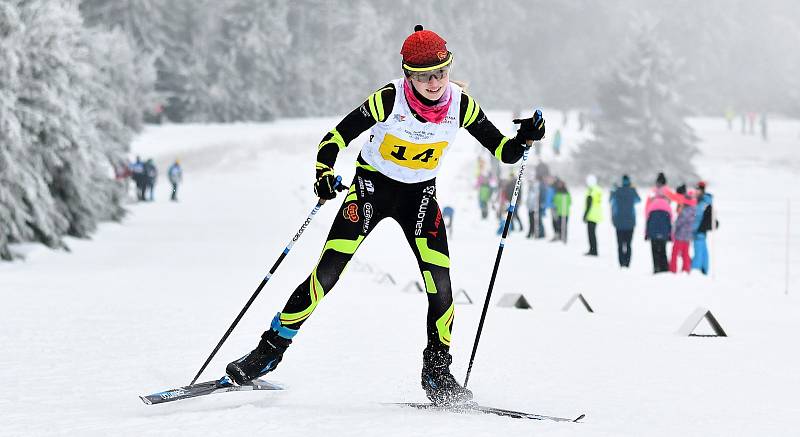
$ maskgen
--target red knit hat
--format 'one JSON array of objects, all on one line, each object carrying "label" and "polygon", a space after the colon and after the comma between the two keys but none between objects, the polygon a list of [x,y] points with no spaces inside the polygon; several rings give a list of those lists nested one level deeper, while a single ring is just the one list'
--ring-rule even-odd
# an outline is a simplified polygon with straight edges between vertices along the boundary
[{"label": "red knit hat", "polygon": [[452,61],[452,53],[447,50],[446,45],[446,41],[433,31],[423,29],[419,24],[414,27],[415,32],[408,36],[404,42],[400,52],[403,57],[403,68],[409,71],[424,71],[437,69],[449,65]]}]

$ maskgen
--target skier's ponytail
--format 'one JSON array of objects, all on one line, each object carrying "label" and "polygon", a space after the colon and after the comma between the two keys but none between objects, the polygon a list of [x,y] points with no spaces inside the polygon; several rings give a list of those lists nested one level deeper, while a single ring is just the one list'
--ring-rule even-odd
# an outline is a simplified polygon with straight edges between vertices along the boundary
[{"label": "skier's ponytail", "polygon": [[453,83],[457,85],[462,88],[463,92],[468,93],[468,89],[469,83],[465,81],[457,80],[449,80]]}]

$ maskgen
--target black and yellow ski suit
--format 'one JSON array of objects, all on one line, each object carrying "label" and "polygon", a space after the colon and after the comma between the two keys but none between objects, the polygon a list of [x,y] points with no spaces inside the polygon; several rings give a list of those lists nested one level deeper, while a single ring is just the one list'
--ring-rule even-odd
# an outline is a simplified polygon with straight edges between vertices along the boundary
[{"label": "black and yellow ski suit", "polygon": [[[392,179],[369,166],[360,155],[355,176],[331,228],[318,262],[307,279],[298,286],[271,326],[283,337],[291,338],[312,313],[325,295],[330,292],[359,246],[377,224],[385,218],[392,218],[399,224],[415,256],[424,281],[428,301],[427,324],[428,349],[449,350],[454,313],[449,271],[450,261],[445,227],[437,200],[435,179],[417,183],[405,183]],[[332,169],[339,151],[360,134],[392,114],[396,90],[394,84],[390,83],[373,94],[360,106],[347,115],[320,143],[317,159],[317,169]],[[463,92],[460,101],[460,125],[476,138],[482,145],[505,163],[514,163],[520,159],[524,151],[523,142],[515,138],[504,137],[486,117],[476,101]],[[424,120],[412,111],[417,120]]]}]

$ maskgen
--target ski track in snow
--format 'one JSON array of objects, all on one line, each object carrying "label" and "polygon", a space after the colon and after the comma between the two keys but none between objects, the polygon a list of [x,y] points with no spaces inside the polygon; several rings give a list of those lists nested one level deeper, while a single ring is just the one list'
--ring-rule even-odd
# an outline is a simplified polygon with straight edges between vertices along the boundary
[{"label": "ski track in snow", "polygon": [[[422,281],[397,225],[385,220],[363,245],[336,287],[306,323],[271,380],[288,385],[288,391],[227,393],[156,406],[145,406],[137,396],[187,384],[315,204],[311,186],[317,143],[336,119],[287,120],[266,124],[149,126],[133,145],[133,154],[156,158],[162,175],[170,161],[179,156],[186,173],[179,204],[168,202],[168,183],[161,177],[155,203],[130,204],[130,215],[120,224],[104,224],[91,241],[69,239],[72,253],[54,252],[34,244],[16,247],[27,254],[27,261],[0,264],[0,345],[2,435],[267,435],[372,436],[490,435],[673,436],[795,435],[800,424],[800,354],[794,346],[800,327],[800,187],[797,183],[800,122],[773,119],[770,142],[728,131],[722,119],[692,119],[701,139],[698,167],[715,197],[721,227],[710,244],[714,276],[652,275],[639,204],[631,270],[621,271],[616,264],[616,244],[604,190],[605,221],[598,226],[600,258],[585,259],[586,231],[579,219],[584,190],[574,185],[569,245],[527,240],[518,232],[508,238],[492,301],[509,292],[525,294],[533,310],[502,309],[491,305],[469,386],[481,404],[557,416],[588,415],[580,425],[393,408],[379,403],[425,400],[419,381],[427,302],[422,294],[400,291],[412,280]],[[481,221],[472,187],[477,146],[467,132],[461,132],[440,171],[438,200],[456,211],[450,246],[454,290],[466,289],[476,305],[457,305],[453,342],[453,374],[463,380],[498,243],[495,220]],[[226,363],[250,350],[274,314],[315,263],[334,214],[339,213],[340,198],[325,205],[200,380],[221,376]],[[686,338],[675,334],[687,316],[700,306],[709,308],[729,334],[728,338]],[[786,198],[792,198],[791,291],[784,295]],[[363,135],[338,156],[337,169],[349,183]],[[577,307],[562,313],[561,308],[574,293],[583,293],[597,313],[589,314]],[[564,130],[564,156],[581,136],[574,120]],[[510,130],[510,113],[490,113],[502,131]],[[398,286],[374,281],[384,272],[396,279]],[[547,126],[553,133],[562,116],[554,111]],[[544,141],[544,157],[550,159],[550,141]]]}]

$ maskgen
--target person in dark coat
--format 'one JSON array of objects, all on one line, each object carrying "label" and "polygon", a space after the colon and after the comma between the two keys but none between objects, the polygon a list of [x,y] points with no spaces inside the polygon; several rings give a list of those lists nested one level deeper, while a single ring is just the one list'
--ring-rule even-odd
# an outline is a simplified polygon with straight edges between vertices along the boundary
[{"label": "person in dark coat", "polygon": [[146,177],[145,172],[145,168],[144,164],[138,155],[135,160],[131,165],[131,169],[132,177],[135,183],[136,187],[137,199],[140,201],[144,201],[145,199]]},{"label": "person in dark coat", "polygon": [[526,199],[529,221],[529,231],[526,238],[539,238],[539,235],[543,234],[542,225],[542,220],[540,214],[541,209],[540,206],[541,199],[540,186],[540,181],[534,180],[529,182]]},{"label": "person in dark coat", "polygon": [[153,201],[154,199],[154,187],[157,179],[158,173],[157,168],[155,164],[153,158],[147,160],[144,164],[144,179],[145,183],[144,196],[145,198],[142,200]]},{"label": "person in dark coat", "polygon": [[[504,229],[506,216],[503,214],[508,211],[511,205],[511,202],[516,185],[516,179],[513,171],[509,174],[509,178],[503,182],[503,188],[501,200],[501,205],[505,205],[505,209],[499,209],[498,213],[500,216],[500,223],[497,231],[497,235],[501,235]],[[512,216],[509,231],[515,231],[515,221],[518,225],[518,231],[524,231],[521,219],[519,216],[519,204],[522,198],[523,197],[518,195]]]},{"label": "person in dark coat", "polygon": [[666,179],[663,173],[659,173],[656,181],[656,185],[651,191],[646,202],[645,215],[646,213],[646,222],[645,239],[650,240],[653,259],[653,266],[655,274],[669,271],[669,267],[666,252],[666,242],[671,240],[672,228],[672,211],[670,201],[666,193],[669,189],[666,185]]},{"label": "person in dark coat", "polygon": [[553,199],[553,212],[554,236],[551,241],[561,241],[566,245],[567,239],[567,234],[569,214],[571,206],[571,196],[564,181],[557,178],[555,182],[555,191]]},{"label": "person in dark coat", "polygon": [[622,175],[622,185],[613,191],[610,197],[612,217],[612,222],[616,230],[618,247],[618,258],[620,266],[627,268],[629,267],[632,255],[631,242],[636,222],[635,213],[635,206],[641,200],[636,190],[632,185],[628,175]]}]

